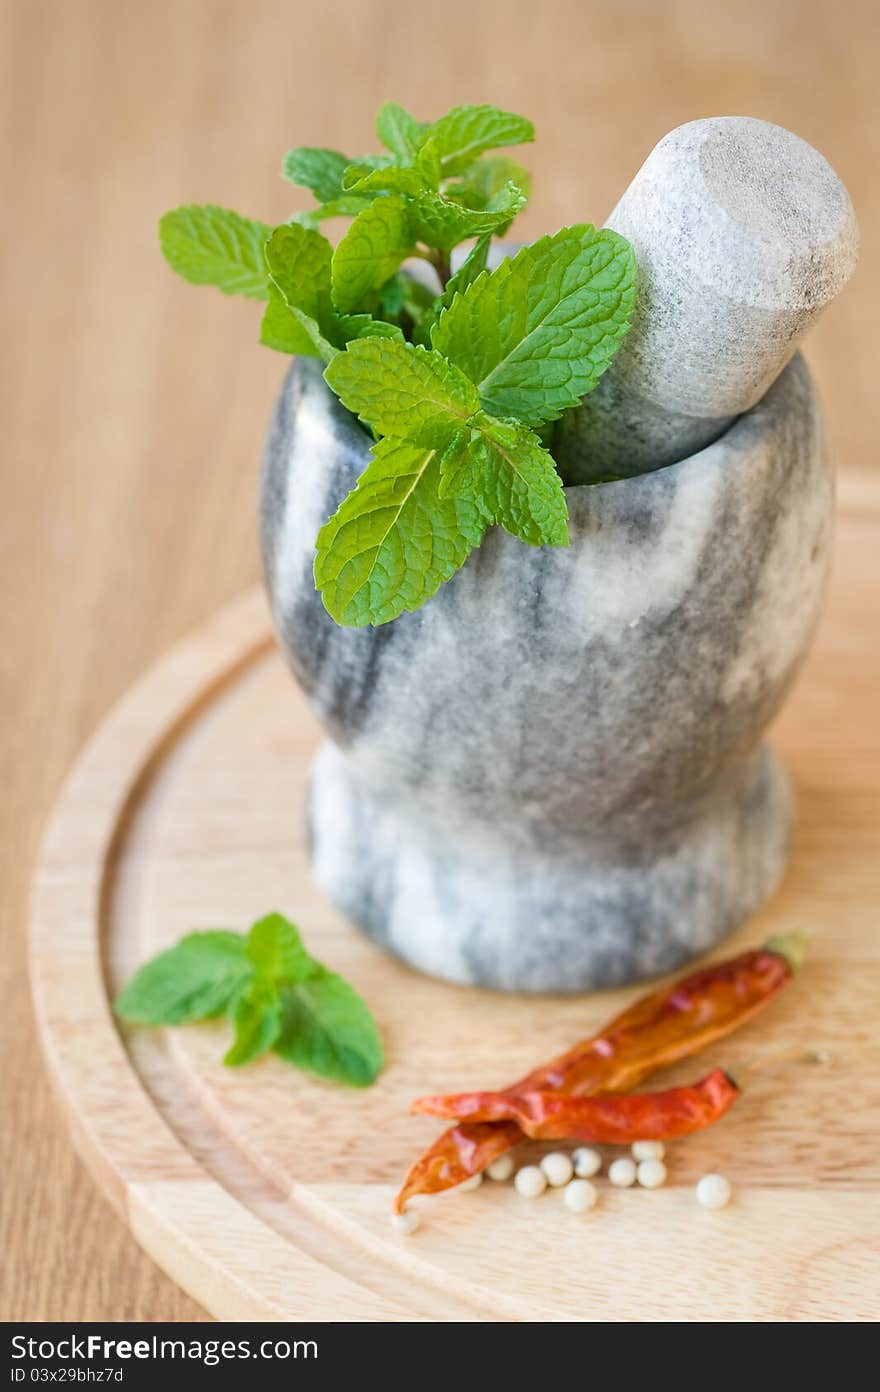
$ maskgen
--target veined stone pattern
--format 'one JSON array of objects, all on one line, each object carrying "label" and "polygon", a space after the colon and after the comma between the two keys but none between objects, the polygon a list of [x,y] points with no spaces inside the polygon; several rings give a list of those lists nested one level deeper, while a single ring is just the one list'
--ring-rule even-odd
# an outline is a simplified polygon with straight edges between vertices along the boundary
[{"label": "veined stone pattern", "polygon": [[511,990],[569,992],[626,983],[670,969],[718,942],[756,910],[781,880],[793,813],[787,779],[760,739],[788,690],[817,623],[829,557],[833,491],[818,409],[805,363],[796,356],[761,401],[709,447],[678,464],[618,482],[568,488],[571,547],[533,549],[495,528],[452,581],[421,609],[375,629],[340,629],[325,611],[311,577],[317,531],[350,490],[366,464],[371,440],[324,385],[319,363],[295,359],[277,403],[264,455],[260,527],[266,576],[279,641],[329,737],[315,762],[309,810],[313,873],[333,901],[375,941],[423,971],[457,982]]}]

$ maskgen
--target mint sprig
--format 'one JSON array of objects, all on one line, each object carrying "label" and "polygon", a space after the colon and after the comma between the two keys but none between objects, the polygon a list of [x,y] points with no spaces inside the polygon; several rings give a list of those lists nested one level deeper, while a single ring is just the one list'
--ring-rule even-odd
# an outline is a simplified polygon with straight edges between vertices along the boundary
[{"label": "mint sprig", "polygon": [[[170,264],[186,279],[267,300],[259,338],[277,351],[320,358],[328,384],[376,437],[371,460],[356,487],[318,534],[314,577],[328,611],[341,625],[381,624],[418,607],[455,573],[490,526],[499,525],[530,546],[568,544],[566,497],[552,457],[552,424],[598,384],[627,330],[636,298],[633,250],[618,234],[582,223],[536,242],[488,273],[491,237],[504,234],[529,197],[530,176],[502,150],[535,138],[530,120],[490,105],[458,106],[430,124],[389,101],[379,112],[375,130],[386,151],[351,159],[339,150],[301,146],[284,156],[283,175],[315,196],[316,206],[274,229],[214,206],[181,208],[161,219],[159,240]],[[235,1057],[251,1057],[281,1025],[259,994],[236,1001],[241,1035]],[[353,219],[334,249],[318,228],[338,216]],[[409,272],[415,259],[428,263],[434,289]],[[453,274],[452,252],[470,238],[475,242]]]},{"label": "mint sprig", "polygon": [[272,1050],[289,1062],[318,1075],[360,1087],[374,1082],[383,1065],[382,1047],[375,1023],[365,1003],[343,978],[329,970],[309,954],[295,925],[276,912],[255,922],[247,935],[219,929],[192,933],[142,966],[116,999],[115,1012],[129,1023],[157,1026],[185,1024],[226,1015],[234,1025],[234,1039],[223,1061],[229,1066],[241,1066]]},{"label": "mint sprig", "polygon": [[[498,525],[529,545],[567,545],[567,508],[563,487],[552,458],[533,429],[555,419],[595,385],[626,330],[634,300],[634,260],[630,246],[616,234],[582,224],[525,248],[492,272],[483,271],[456,293],[431,330],[431,348],[377,341],[352,344],[325,369],[325,378],[345,406],[387,439],[374,449],[375,475],[370,470],[318,535],[315,579],[328,612],[342,625],[380,624],[425,601],[467,556],[487,526]],[[388,460],[397,460],[404,483],[398,493],[388,475]],[[449,531],[459,526],[458,544],[451,547]],[[449,503],[458,504],[467,521],[458,520]]]}]

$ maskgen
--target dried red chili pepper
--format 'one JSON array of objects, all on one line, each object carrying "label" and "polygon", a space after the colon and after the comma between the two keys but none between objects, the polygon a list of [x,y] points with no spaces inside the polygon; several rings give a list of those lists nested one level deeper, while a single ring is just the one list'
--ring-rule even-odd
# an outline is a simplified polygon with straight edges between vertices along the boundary
[{"label": "dried red chili pepper", "polygon": [[554,1091],[528,1091],[517,1094],[484,1093],[419,1098],[413,1105],[412,1111],[439,1116],[462,1116],[464,1107],[475,1122],[514,1121],[528,1138],[549,1140],[572,1139],[596,1143],[629,1144],[636,1140],[671,1140],[707,1126],[724,1116],[739,1095],[740,1089],[723,1070],[716,1068],[699,1082],[662,1091],[573,1097]]},{"label": "dried red chili pepper", "polygon": [[[802,959],[806,941],[795,933],[694,973],[676,983],[642,997],[599,1032],[506,1089],[507,1096],[529,1091],[553,1091],[576,1096],[624,1091],[634,1087],[659,1068],[689,1056],[736,1029],[772,1000],[790,979]],[[412,1166],[393,1205],[400,1213],[408,1200],[418,1193],[436,1193],[454,1187],[481,1170],[524,1138],[517,1122],[465,1123],[448,1129]]]}]

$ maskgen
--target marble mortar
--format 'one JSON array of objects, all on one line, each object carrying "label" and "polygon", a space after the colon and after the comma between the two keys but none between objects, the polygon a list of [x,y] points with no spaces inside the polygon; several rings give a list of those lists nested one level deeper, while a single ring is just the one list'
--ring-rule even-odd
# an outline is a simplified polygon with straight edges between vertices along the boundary
[{"label": "marble mortar", "polygon": [[366,466],[371,440],[324,384],[317,362],[294,360],[275,408],[264,453],[261,505],[262,548],[269,595],[281,646],[328,735],[314,763],[308,812],[312,871],[333,902],[374,941],[420,970],[451,981],[513,991],[570,993],[628,983],[671,969],[719,942],[758,909],[783,876],[792,822],[792,801],[785,773],[760,738],[788,691],[815,627],[829,562],[832,483],[816,399],[804,361],[797,355],[758,404],[708,447],[679,463],[618,482],[568,488],[571,548],[532,549],[496,528],[425,608],[376,629],[340,629],[325,611],[312,579],[315,536]]}]

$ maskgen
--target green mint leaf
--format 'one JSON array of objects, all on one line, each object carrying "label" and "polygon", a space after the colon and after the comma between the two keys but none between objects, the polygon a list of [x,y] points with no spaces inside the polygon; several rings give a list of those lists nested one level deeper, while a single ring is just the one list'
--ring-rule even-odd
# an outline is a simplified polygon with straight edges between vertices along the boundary
[{"label": "green mint leaf", "polygon": [[421,176],[426,187],[434,191],[438,190],[443,177],[441,160],[436,141],[429,137],[423,143],[415,157],[413,167]]},{"label": "green mint leaf", "polygon": [[189,934],[173,947],[159,954],[142,966],[116,999],[114,1009],[120,1017],[130,1022],[154,1025],[171,1025],[217,1017],[226,1012],[253,978],[254,968],[246,953],[244,935],[222,930],[210,930]]},{"label": "green mint leaf", "polygon": [[290,221],[313,230],[318,228],[322,221],[340,217],[354,217],[366,207],[370,205],[376,195],[355,193],[346,193],[335,199],[303,212],[297,213]]},{"label": "green mint leaf", "polygon": [[320,233],[297,224],[285,224],[274,231],[265,248],[265,258],[271,278],[289,306],[295,307],[317,323],[326,333],[332,321],[333,309],[330,284],[332,249],[329,242]]},{"label": "green mint leaf", "polygon": [[461,567],[473,547],[479,544],[485,524],[477,507],[469,498],[439,496],[440,463],[438,450],[384,438],[373,448],[372,459],[355,488],[318,534],[314,578],[327,610],[339,624],[356,627],[386,623],[406,610],[415,610]]},{"label": "green mint leaf", "polygon": [[472,383],[437,352],[383,339],[366,339],[351,343],[345,352],[338,355],[325,371],[325,379],[345,406],[380,434],[427,446],[445,445],[451,432],[464,423],[480,406],[479,396]]},{"label": "green mint leaf", "polygon": [[441,179],[441,168],[439,155],[434,140],[427,140],[416,155],[413,163],[403,166],[381,164],[368,160],[349,165],[343,175],[342,185],[344,190],[362,194],[369,193],[390,192],[413,196],[425,191],[438,190]]},{"label": "green mint leaf", "polygon": [[[291,318],[299,327],[303,340],[311,344],[310,353],[326,362],[331,361],[338,351],[334,341],[336,334],[336,318],[331,298],[330,273],[332,250],[329,243],[321,234],[297,224],[286,224],[276,229],[265,246],[265,257],[271,279],[287,306]],[[271,326],[276,328],[280,317],[276,309]]]},{"label": "green mint leaf", "polygon": [[413,241],[405,204],[399,196],[391,195],[378,199],[357,216],[333,253],[331,270],[333,300],[340,313],[351,313],[369,306],[369,302],[411,253]]},{"label": "green mint leaf", "polygon": [[381,1045],[374,1021],[364,1002],[342,978],[328,970],[307,952],[295,925],[276,912],[254,922],[247,936],[221,929],[191,933],[143,965],[113,1004],[117,1014],[128,1021],[152,1025],[174,1025],[228,1015],[234,1020],[235,1037],[223,1061],[230,1066],[242,1066],[274,1047],[282,1058],[316,1073],[364,1087],[375,1079],[383,1064]]},{"label": "green mint leaf", "polygon": [[345,173],[343,185],[345,190],[359,193],[376,192],[390,192],[408,195],[417,195],[430,187],[423,174],[415,167],[398,168],[392,167],[373,170],[362,164],[355,164],[348,167]]},{"label": "green mint leaf", "polygon": [[609,364],[627,330],[635,301],[636,262],[630,245],[615,232],[583,225],[565,229],[526,247],[490,273],[481,276],[443,312],[432,334],[432,346],[463,370],[478,387],[484,409],[494,415],[514,417],[531,426],[555,419],[593,389]]},{"label": "green mint leaf", "polygon": [[364,1002],[344,979],[334,973],[325,970],[297,986],[286,988],[282,993],[282,1030],[274,1045],[275,1051],[286,1061],[323,1077],[359,1087],[373,1083],[384,1065],[382,1046],[372,1015]]},{"label": "green mint leaf", "polygon": [[533,141],[535,136],[533,124],[525,118],[489,105],[468,105],[454,108],[430,127],[430,136],[435,140],[441,159],[444,178],[463,172],[480,155],[488,150]]},{"label": "green mint leaf", "polygon": [[362,165],[371,170],[376,170],[395,166],[397,162],[394,155],[384,154],[370,154],[359,157],[359,160],[349,162]]},{"label": "green mint leaf", "polygon": [[343,192],[342,176],[352,160],[340,152],[330,149],[311,147],[300,147],[290,151],[285,155],[282,168],[284,178],[295,184],[310,189],[321,204],[338,198]]},{"label": "green mint leaf", "polygon": [[510,182],[485,210],[469,209],[439,193],[426,192],[413,199],[410,208],[410,222],[415,237],[430,246],[449,251],[461,241],[472,236],[478,237],[505,229],[526,203],[526,195]]},{"label": "green mint leaf", "polygon": [[383,145],[401,160],[408,161],[414,157],[428,129],[427,125],[416,120],[401,106],[393,102],[387,102],[381,107],[376,120],[376,134]]},{"label": "green mint leaf", "polygon": [[374,318],[367,314],[338,316],[339,331],[345,343],[364,338],[379,338],[392,339],[401,343],[405,342],[403,332],[399,326]]},{"label": "green mint leaf", "polygon": [[360,338],[381,337],[404,342],[403,330],[397,325],[374,319],[368,314],[336,316],[333,328],[334,344],[323,338],[314,321],[289,309],[275,285],[270,286],[270,297],[261,326],[260,342],[269,347],[289,354],[318,357],[329,363],[337,354],[336,342],[343,344]]},{"label": "green mint leaf", "polygon": [[440,315],[452,302],[457,293],[461,293],[485,270],[492,238],[492,233],[487,233],[478,239],[458,269],[448,280],[442,295],[433,299],[428,310],[419,320],[417,326],[416,341],[422,344],[428,344],[433,329]]},{"label": "green mint leaf", "polygon": [[501,194],[508,183],[513,183],[528,198],[531,192],[531,176],[522,166],[504,157],[491,157],[478,160],[461,179],[448,185],[444,190],[447,197],[475,210],[485,210]]},{"label": "green mint leaf", "polygon": [[246,952],[258,975],[263,981],[277,985],[296,982],[308,976],[318,966],[306,949],[297,926],[277,912],[263,917],[252,925],[247,938]]},{"label": "green mint leaf", "polygon": [[261,981],[256,981],[238,1001],[234,1013],[235,1038],[223,1060],[226,1066],[236,1067],[251,1062],[271,1049],[278,1039],[282,1030],[282,1001],[278,992]]},{"label": "green mint leaf", "polygon": [[159,221],[159,235],[161,250],[168,264],[184,279],[195,284],[211,284],[228,294],[240,294],[251,298],[266,299],[268,292],[263,248],[272,231],[271,227],[261,222],[243,217],[232,211],[212,205],[187,205],[166,213]]},{"label": "green mint leaf", "polygon": [[[287,305],[291,323],[296,324],[300,337],[295,339],[292,330],[288,336],[282,351],[298,353],[305,356],[313,356],[328,364],[335,358],[339,351],[338,347],[323,335],[316,321],[295,306]],[[277,326],[277,319],[272,319],[268,325],[264,316],[265,339],[261,328],[261,341],[266,342],[268,336]],[[285,341],[280,337],[267,345],[273,347],[279,347]],[[300,346],[289,346],[296,343]]]},{"label": "green mint leaf", "polygon": [[261,324],[260,341],[264,345],[285,353],[306,356],[322,356],[317,350],[314,331],[306,328],[301,319],[292,312],[277,287],[270,280],[268,301]]},{"label": "green mint leaf", "polygon": [[472,499],[488,524],[500,524],[510,533],[531,545],[568,546],[567,506],[563,487],[553,459],[533,432],[515,422],[496,421],[490,417],[478,416],[472,420],[469,436],[462,430],[442,456],[440,496],[465,495]]}]

